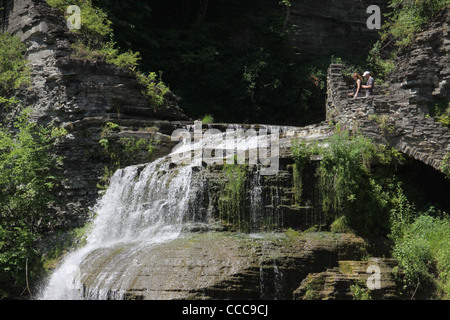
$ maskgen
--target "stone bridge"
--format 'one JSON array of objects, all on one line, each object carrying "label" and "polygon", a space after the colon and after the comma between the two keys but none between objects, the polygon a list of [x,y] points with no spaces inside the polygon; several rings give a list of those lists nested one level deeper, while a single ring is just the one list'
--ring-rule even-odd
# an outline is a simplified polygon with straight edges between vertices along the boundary
[{"label": "stone bridge", "polygon": [[450,152],[450,132],[448,128],[444,127],[432,117],[427,116],[427,110],[423,108],[417,103],[418,97],[413,90],[400,90],[394,93],[376,94],[372,96],[353,99],[347,95],[351,91],[345,81],[342,72],[342,65],[332,64],[328,71],[328,88],[327,121],[333,121],[353,130],[358,130],[363,134],[375,141],[387,144],[415,159],[419,160],[439,170],[442,160],[446,154]]},{"label": "stone bridge", "polygon": [[333,64],[328,68],[328,80],[327,121],[331,121],[345,125],[349,128],[358,129],[366,136],[395,148],[411,157],[439,170],[443,159],[450,151],[450,130],[428,115],[430,105],[438,101],[450,102],[450,6],[441,12],[434,21],[428,24],[420,34],[416,35],[411,45],[399,51],[395,64],[395,69],[388,77],[387,82],[382,88],[378,88],[373,96],[353,99],[347,95],[352,90],[343,74],[343,65]]}]

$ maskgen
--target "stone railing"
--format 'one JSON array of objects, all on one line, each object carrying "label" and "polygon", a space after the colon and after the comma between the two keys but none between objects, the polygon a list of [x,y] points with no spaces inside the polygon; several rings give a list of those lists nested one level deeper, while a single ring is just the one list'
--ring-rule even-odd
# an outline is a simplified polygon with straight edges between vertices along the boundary
[{"label": "stone railing", "polygon": [[352,90],[346,83],[342,71],[342,64],[331,64],[328,71],[328,86],[327,121],[332,121],[353,130],[358,130],[364,135],[378,142],[392,146],[407,155],[439,170],[444,156],[450,152],[450,131],[432,118],[427,115],[427,111],[420,102],[420,97],[415,90],[406,89],[400,84],[390,86],[386,93],[365,97],[353,99],[348,93]]}]

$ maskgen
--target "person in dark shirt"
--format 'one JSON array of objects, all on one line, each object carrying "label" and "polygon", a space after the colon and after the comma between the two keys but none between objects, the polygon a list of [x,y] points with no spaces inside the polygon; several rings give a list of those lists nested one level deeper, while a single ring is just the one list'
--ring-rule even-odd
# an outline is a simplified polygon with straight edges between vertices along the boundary
[{"label": "person in dark shirt", "polygon": [[367,79],[367,81],[366,85],[362,85],[361,87],[365,89],[366,89],[366,97],[367,97],[373,94],[374,84],[375,86],[375,81],[370,72],[369,71],[365,71],[367,72],[364,72],[363,77]]},{"label": "person in dark shirt", "polygon": [[354,73],[353,76],[354,81],[355,79],[355,84],[353,90],[353,92],[348,94],[350,96],[354,96],[352,97],[356,98],[361,96],[361,91],[360,91],[363,80],[363,79],[359,73]]}]

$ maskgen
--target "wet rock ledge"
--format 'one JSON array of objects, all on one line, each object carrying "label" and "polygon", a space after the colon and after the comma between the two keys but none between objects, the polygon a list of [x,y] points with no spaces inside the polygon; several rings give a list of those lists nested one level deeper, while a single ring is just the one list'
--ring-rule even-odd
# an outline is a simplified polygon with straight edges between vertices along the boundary
[{"label": "wet rock ledge", "polygon": [[[128,286],[124,293],[124,298],[136,300],[203,299],[303,299],[304,295],[297,293],[302,281],[318,273],[341,266],[344,260],[361,260],[365,253],[365,243],[363,239],[351,234],[340,234],[328,232],[245,234],[222,232],[207,232],[203,233],[186,233],[178,239],[165,243],[140,249],[114,247],[94,252],[92,262],[88,257],[81,268],[86,276],[82,278],[85,294],[90,296],[97,290],[108,290],[112,299],[120,288],[91,288],[90,279],[98,278],[108,264],[113,262],[116,270],[124,270],[111,275],[117,278],[116,284],[126,275],[131,278],[127,279]],[[392,284],[390,274],[382,278],[383,288],[377,292],[377,298],[383,298],[385,283]],[[358,277],[348,275],[348,282],[356,283]],[[335,291],[349,289],[337,285]],[[361,279],[367,278],[369,274],[361,273]],[[352,297],[341,293],[339,296],[351,299]],[[392,298],[392,289],[385,292]]]}]

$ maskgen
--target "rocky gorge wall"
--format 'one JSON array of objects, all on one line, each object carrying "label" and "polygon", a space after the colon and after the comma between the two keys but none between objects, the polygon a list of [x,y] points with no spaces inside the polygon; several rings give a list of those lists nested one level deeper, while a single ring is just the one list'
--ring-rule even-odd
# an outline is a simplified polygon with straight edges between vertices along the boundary
[{"label": "rocky gorge wall", "polygon": [[439,170],[444,156],[450,152],[450,133],[448,129],[428,115],[430,103],[438,99],[450,102],[450,54],[450,35],[449,31],[450,15],[450,7],[441,12],[434,22],[429,24],[424,31],[417,35],[411,45],[400,52],[395,62],[396,68],[388,77],[388,83],[382,88],[376,88],[374,96],[353,99],[346,95],[352,90],[346,82],[342,73],[342,65],[331,65],[328,71],[328,87],[327,120],[333,121],[354,129],[358,129],[365,135],[382,143],[388,144],[411,157]]},{"label": "rocky gorge wall", "polygon": [[[21,106],[6,114],[2,114],[3,121],[8,122],[24,107],[32,107],[32,120],[45,124],[51,124],[67,129],[69,134],[62,139],[57,147],[56,153],[64,157],[63,174],[64,186],[58,193],[59,203],[55,204],[55,225],[82,225],[88,217],[89,209],[96,201],[99,195],[97,185],[109,160],[99,142],[103,137],[101,132],[109,121],[120,126],[120,132],[110,132],[107,138],[111,141],[118,141],[122,138],[146,139],[155,145],[154,157],[167,153],[174,145],[170,140],[170,133],[177,128],[184,126],[188,118],[177,105],[179,98],[170,93],[165,96],[165,104],[157,109],[152,108],[146,97],[141,93],[142,89],[131,71],[104,62],[77,58],[73,54],[71,46],[77,37],[67,29],[62,13],[55,9],[50,8],[44,0],[12,0],[2,2],[4,9],[0,18],[0,24],[2,31],[18,36],[27,47],[26,58],[31,69],[32,86],[17,94],[21,101]],[[144,154],[134,158],[131,164],[148,162],[150,159]]]},{"label": "rocky gorge wall", "polygon": [[378,39],[378,29],[369,29],[367,26],[367,21],[372,14],[366,12],[370,5],[377,5],[383,14],[387,12],[387,1],[383,0],[375,0],[339,1],[327,0],[319,1],[297,0],[292,2],[289,22],[295,26],[292,38],[301,55],[301,58],[307,60],[332,55],[351,57],[365,56],[372,46]]}]

